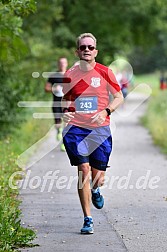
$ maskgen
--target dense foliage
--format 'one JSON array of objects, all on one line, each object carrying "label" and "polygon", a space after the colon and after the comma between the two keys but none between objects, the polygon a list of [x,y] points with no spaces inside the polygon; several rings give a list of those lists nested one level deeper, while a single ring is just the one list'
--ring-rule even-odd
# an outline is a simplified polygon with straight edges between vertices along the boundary
[{"label": "dense foliage", "polygon": [[19,1],[5,0],[0,2],[0,64],[0,112],[1,116],[0,118],[1,134],[7,131],[6,125],[10,126],[17,122],[19,115],[18,110],[17,103],[21,98],[24,94],[24,85],[23,85],[18,72],[20,61],[27,52],[27,48],[26,44],[23,39],[23,34],[22,25],[24,17],[28,15],[30,12],[34,12],[36,8],[34,0],[27,0]]}]

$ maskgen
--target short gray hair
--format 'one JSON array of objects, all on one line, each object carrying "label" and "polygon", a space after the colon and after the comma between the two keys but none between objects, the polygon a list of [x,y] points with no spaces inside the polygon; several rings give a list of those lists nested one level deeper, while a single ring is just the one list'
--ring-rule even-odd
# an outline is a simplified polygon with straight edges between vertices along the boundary
[{"label": "short gray hair", "polygon": [[95,37],[92,33],[82,33],[84,34],[80,34],[77,38],[76,43],[78,49],[80,40],[86,37],[89,37],[93,39],[95,43],[95,47],[97,42],[97,41]]}]

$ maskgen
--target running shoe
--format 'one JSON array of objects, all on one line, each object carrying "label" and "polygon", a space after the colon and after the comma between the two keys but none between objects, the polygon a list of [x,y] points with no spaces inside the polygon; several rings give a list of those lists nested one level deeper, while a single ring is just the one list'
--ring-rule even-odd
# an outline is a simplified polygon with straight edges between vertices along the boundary
[{"label": "running shoe", "polygon": [[102,195],[101,196],[99,191],[95,193],[93,191],[92,194],[92,202],[94,206],[98,209],[101,209],[103,207],[104,203],[104,199]]},{"label": "running shoe", "polygon": [[62,138],[62,130],[64,129],[60,128],[59,127],[57,134],[56,139],[57,137],[57,141],[60,141]]},{"label": "running shoe", "polygon": [[58,133],[56,139],[57,137],[57,141],[60,141],[62,138],[62,134],[60,133]]},{"label": "running shoe", "polygon": [[64,144],[62,143],[60,147],[61,151],[65,152],[66,150]]},{"label": "running shoe", "polygon": [[93,219],[88,217],[85,217],[84,219],[84,223],[82,229],[81,230],[81,234],[93,234],[94,233],[93,224]]}]

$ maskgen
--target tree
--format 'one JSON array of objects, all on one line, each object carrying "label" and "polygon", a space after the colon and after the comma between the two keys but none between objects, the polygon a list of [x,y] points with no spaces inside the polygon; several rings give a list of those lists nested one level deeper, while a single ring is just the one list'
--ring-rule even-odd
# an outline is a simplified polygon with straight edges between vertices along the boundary
[{"label": "tree", "polygon": [[0,73],[1,71],[0,80],[1,83],[0,88],[0,113],[1,115],[0,120],[0,124],[2,128],[6,123],[12,124],[17,121],[16,118],[17,107],[17,103],[22,93],[23,88],[20,84],[19,79],[14,71],[13,65],[17,63],[23,56],[26,53],[27,49],[22,37],[22,24],[23,18],[31,12],[35,12],[35,1],[33,0],[11,1],[13,0],[4,0],[0,2],[0,45],[1,43],[0,52]]},{"label": "tree", "polygon": [[83,32],[92,32],[97,38],[99,42],[98,48],[100,52],[99,56],[99,60],[104,63],[113,60],[115,54],[124,55],[128,55],[135,46],[141,46],[145,52],[150,49],[149,48],[157,43],[157,31],[164,31],[164,21],[166,24],[167,14],[167,7],[164,0],[136,0],[132,2],[131,0],[106,0],[102,2],[98,0],[93,0],[88,3],[86,1],[68,0],[70,1],[63,0],[63,12],[64,20],[70,30],[76,36]]}]

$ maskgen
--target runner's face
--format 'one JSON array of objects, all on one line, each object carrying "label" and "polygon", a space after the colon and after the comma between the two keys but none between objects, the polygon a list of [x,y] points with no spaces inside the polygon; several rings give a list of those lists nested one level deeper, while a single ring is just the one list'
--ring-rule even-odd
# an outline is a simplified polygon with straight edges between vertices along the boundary
[{"label": "runner's face", "polygon": [[[97,56],[98,50],[96,50],[96,46],[94,41],[93,39],[89,37],[86,37],[82,39],[79,42],[79,47],[76,51],[77,54],[80,59],[80,60],[84,60],[90,63],[94,61],[95,61],[95,57]],[[84,49],[80,46],[85,46],[86,48]],[[88,46],[91,46],[89,49]],[[94,50],[91,50],[92,49]]]}]

